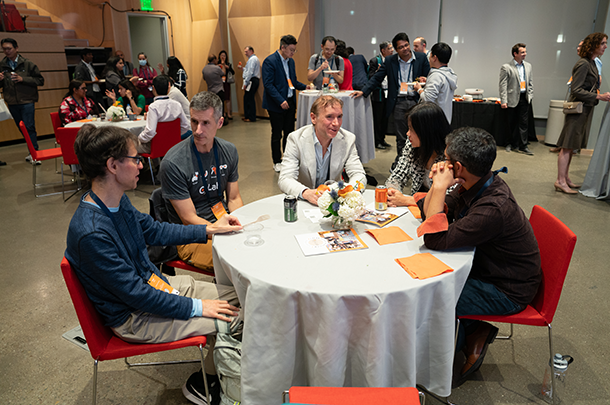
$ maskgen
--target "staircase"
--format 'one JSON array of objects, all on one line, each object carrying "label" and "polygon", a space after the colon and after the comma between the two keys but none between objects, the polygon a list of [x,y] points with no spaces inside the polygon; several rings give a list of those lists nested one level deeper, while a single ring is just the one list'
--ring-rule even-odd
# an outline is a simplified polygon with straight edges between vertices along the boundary
[{"label": "staircase", "polygon": [[90,42],[86,39],[78,39],[75,30],[64,29],[63,24],[58,22],[53,22],[49,16],[40,16],[37,9],[29,9],[26,3],[13,0],[5,0],[5,3],[10,4],[14,4],[17,9],[22,16],[27,16],[25,23],[28,32],[38,34],[49,34],[60,35],[63,39],[65,47],[88,47]]}]

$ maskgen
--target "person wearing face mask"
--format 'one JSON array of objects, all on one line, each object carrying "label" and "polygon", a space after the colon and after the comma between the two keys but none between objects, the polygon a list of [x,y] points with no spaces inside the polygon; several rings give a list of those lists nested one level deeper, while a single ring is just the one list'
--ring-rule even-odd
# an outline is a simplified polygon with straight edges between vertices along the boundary
[{"label": "person wearing face mask", "polygon": [[157,75],[156,70],[149,65],[146,54],[141,51],[138,55],[138,60],[139,66],[133,70],[133,76],[139,78],[136,85],[142,95],[144,95],[147,105],[153,102],[154,96],[152,92],[153,80]]}]

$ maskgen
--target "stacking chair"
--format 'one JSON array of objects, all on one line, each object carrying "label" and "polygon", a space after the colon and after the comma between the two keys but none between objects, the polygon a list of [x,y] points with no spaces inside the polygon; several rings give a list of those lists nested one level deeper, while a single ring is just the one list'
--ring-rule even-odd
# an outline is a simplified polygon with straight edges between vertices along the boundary
[{"label": "stacking chair", "polygon": [[[543,208],[535,205],[529,218],[540,249],[542,276],[542,281],[537,294],[530,305],[520,313],[504,316],[488,316],[484,315],[462,316],[461,318],[478,320],[490,322],[511,323],[510,335],[497,337],[501,339],[510,339],[513,334],[513,324],[548,327],[549,340],[549,358],[553,358],[554,353],[552,338],[552,328],[551,324],[557,308],[563,285],[571,259],[577,237],[569,228],[553,215]],[[555,379],[551,379],[553,392],[555,392]],[[555,404],[555,397],[552,402]]]},{"label": "stacking chair", "polygon": [[[26,141],[27,146],[33,161],[43,161],[58,158],[62,156],[61,148],[58,147],[50,149],[42,150],[35,150],[32,143],[28,132],[22,120],[19,124],[22,133]],[[36,177],[37,165],[33,163],[32,165],[33,169],[33,175],[32,180],[35,192],[37,188],[56,184],[60,183],[56,183],[36,184]],[[54,193],[42,194],[34,194],[38,197],[53,195],[59,194],[59,191]]]},{"label": "stacking chair", "polygon": [[[283,391],[283,403],[295,403],[327,405],[360,405],[364,404],[373,405],[391,404],[402,405],[425,405],[425,397],[423,393],[412,387],[388,387],[378,388],[372,387],[368,388],[360,387],[291,387],[289,391]],[[286,401],[286,396],[289,396],[289,402]]]},{"label": "stacking chair", "polygon": [[175,119],[177,120],[166,122],[158,122],[156,130],[156,134],[151,141],[151,153],[142,153],[141,156],[149,159],[148,160],[153,186],[155,182],[152,165],[152,159],[163,157],[169,149],[181,141],[180,132],[180,119]]},{"label": "stacking chair", "polygon": [[[64,257],[61,264],[61,269],[82,329],[85,336],[90,353],[94,361],[93,378],[93,398],[92,403],[96,405],[97,377],[97,370],[98,362],[123,358],[128,367],[157,365],[201,362],[202,369],[204,365],[204,359],[203,348],[206,344],[206,336],[198,336],[167,343],[150,344],[140,343],[129,343],[116,336],[109,327],[105,326],[103,321],[91,302],[68,260]],[[155,362],[143,363],[128,363],[127,357],[177,349],[190,346],[196,346],[200,349],[201,359],[190,361]],[[205,373],[202,373],[207,398],[209,398]]]},{"label": "stacking chair", "polygon": [[52,123],[54,130],[62,127],[61,119],[58,112],[51,112],[50,115]]},{"label": "stacking chair", "polygon": [[66,128],[60,127],[55,129],[55,136],[60,145],[63,159],[63,164],[61,165],[62,187],[62,198],[66,201],[69,199],[82,189],[80,177],[77,173],[74,177],[76,179],[77,185],[76,189],[66,200],[65,195],[64,165],[79,165],[78,159],[74,150],[74,143],[77,135],[80,128]]}]

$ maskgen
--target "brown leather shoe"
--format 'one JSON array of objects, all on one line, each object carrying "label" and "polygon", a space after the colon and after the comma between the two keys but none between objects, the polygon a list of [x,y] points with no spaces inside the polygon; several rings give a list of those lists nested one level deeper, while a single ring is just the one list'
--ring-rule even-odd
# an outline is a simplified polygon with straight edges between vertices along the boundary
[{"label": "brown leather shoe", "polygon": [[251,120],[247,118],[242,118],[242,121],[247,122],[251,122]]},{"label": "brown leather shoe", "polygon": [[493,342],[498,332],[498,328],[486,322],[482,322],[474,333],[471,334],[466,337],[466,347],[465,352],[466,358],[466,362],[461,371],[461,378],[463,379],[469,375],[477,371],[482,363],[487,351],[489,344]]}]

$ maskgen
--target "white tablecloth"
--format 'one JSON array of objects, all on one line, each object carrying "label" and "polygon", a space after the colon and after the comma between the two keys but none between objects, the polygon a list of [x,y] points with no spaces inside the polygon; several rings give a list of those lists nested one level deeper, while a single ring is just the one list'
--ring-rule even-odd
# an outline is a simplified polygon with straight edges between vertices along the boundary
[{"label": "white tablecloth", "polygon": [[[220,284],[234,285],[243,308],[245,320],[242,357],[242,402],[249,405],[281,404],[281,392],[293,386],[413,386],[420,384],[438,395],[450,395],[455,331],[455,306],[471,267],[474,249],[464,249],[457,251],[432,253],[456,271],[425,280],[413,280],[393,259],[428,251],[415,233],[419,222],[409,213],[391,223],[402,228],[415,240],[401,243],[381,246],[364,230],[375,226],[357,222],[354,228],[367,245],[368,249],[305,257],[293,235],[320,231],[328,225],[315,224],[303,216],[302,210],[314,206],[299,200],[299,221],[290,224],[283,220],[283,195],[277,195],[247,205],[233,212],[243,224],[253,221],[264,213],[271,216],[260,233],[265,243],[257,247],[244,246],[245,234],[214,236],[214,263],[217,280]],[[374,191],[368,189],[365,195],[368,204],[374,200]]]},{"label": "white tablecloth", "polygon": [[[374,131],[372,109],[370,98],[361,97],[354,99],[349,95],[353,92],[347,91],[329,94],[343,100],[343,120],[342,127],[356,135],[356,145],[361,162],[364,164],[375,158]],[[299,94],[296,129],[300,128],[311,123],[310,110],[314,102],[323,93],[320,91],[311,92],[302,90]]]},{"label": "white tablecloth", "polygon": [[106,121],[74,122],[65,125],[66,128],[80,127],[86,124],[92,124],[96,126],[117,126],[128,130],[137,136],[142,132],[146,125],[146,121],[140,116],[139,119],[135,121],[127,121],[125,120],[116,122]]}]

